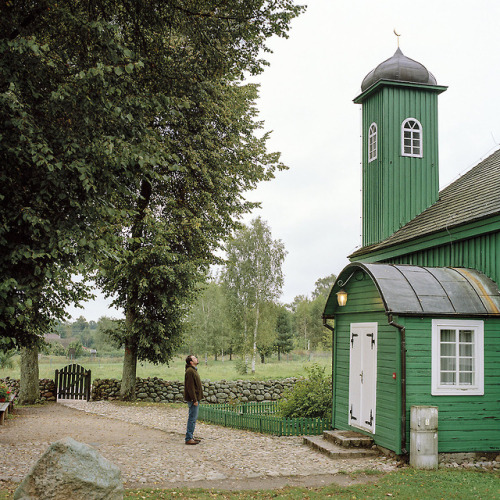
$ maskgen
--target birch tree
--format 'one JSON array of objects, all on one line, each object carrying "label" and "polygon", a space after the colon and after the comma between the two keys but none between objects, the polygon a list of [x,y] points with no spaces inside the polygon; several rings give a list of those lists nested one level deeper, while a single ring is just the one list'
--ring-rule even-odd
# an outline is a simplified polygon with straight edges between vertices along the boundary
[{"label": "birch tree", "polygon": [[277,301],[281,294],[283,283],[283,275],[282,266],[286,253],[283,243],[279,240],[273,240],[271,230],[265,221],[258,217],[249,224],[239,230],[226,246],[227,256],[223,279],[228,298],[233,307],[236,323],[241,332],[241,343],[246,363],[250,352],[252,356],[251,371],[255,374],[255,368],[261,313],[265,305]]}]

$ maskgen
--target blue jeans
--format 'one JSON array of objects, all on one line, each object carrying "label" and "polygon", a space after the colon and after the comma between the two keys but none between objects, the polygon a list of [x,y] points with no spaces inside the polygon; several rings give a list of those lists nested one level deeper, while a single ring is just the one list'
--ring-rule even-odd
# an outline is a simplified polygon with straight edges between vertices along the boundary
[{"label": "blue jeans", "polygon": [[187,402],[189,410],[187,425],[187,429],[185,439],[187,441],[193,439],[196,422],[198,417],[199,405],[194,405],[194,402],[190,401]]}]

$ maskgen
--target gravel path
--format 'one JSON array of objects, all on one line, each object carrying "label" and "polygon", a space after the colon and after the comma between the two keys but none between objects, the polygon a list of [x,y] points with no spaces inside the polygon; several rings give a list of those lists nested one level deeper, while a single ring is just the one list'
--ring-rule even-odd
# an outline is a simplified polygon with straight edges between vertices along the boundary
[{"label": "gravel path", "polygon": [[318,486],[332,483],[349,484],[353,482],[345,473],[369,469],[387,473],[395,468],[397,463],[385,457],[341,460],[333,460],[303,445],[300,437],[277,437],[198,422],[195,434],[203,439],[198,446],[185,446],[184,441],[187,408],[170,408],[166,406],[126,406],[104,401],[97,402],[67,401],[62,403],[19,409],[16,417],[7,420],[5,425],[0,427],[0,449],[3,455],[0,464],[0,480],[20,481],[51,442],[68,436],[95,447],[104,456],[120,467],[126,487],[147,486],[165,487],[190,486],[194,487],[234,489],[274,488],[286,485]]}]

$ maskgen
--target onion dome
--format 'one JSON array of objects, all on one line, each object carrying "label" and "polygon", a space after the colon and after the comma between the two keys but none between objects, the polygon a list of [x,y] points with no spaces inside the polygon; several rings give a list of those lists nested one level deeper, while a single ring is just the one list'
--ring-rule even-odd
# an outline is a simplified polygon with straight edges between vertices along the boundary
[{"label": "onion dome", "polygon": [[369,73],[365,77],[361,85],[361,89],[363,92],[380,80],[387,80],[432,85],[438,85],[435,77],[428,71],[424,65],[405,56],[398,46],[394,55],[390,58],[381,63]]}]

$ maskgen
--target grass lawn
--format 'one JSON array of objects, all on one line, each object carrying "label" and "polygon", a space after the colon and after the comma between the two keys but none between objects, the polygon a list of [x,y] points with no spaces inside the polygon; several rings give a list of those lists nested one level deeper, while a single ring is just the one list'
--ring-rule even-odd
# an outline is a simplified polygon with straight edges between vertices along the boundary
[{"label": "grass lawn", "polygon": [[466,500],[470,499],[479,500],[496,499],[500,498],[500,474],[491,472],[468,471],[444,469],[437,471],[421,471],[408,468],[382,476],[376,483],[346,487],[330,486],[317,489],[289,488],[273,491],[216,492],[209,490],[128,490],[125,499],[151,499],[184,498],[202,500],[216,498],[239,499],[263,499],[278,498],[294,500],[331,498],[351,500],[358,499],[380,499],[395,498],[413,500],[430,500],[449,499]]},{"label": "grass lawn", "polygon": [[[384,499],[393,498],[409,500],[489,500],[500,498],[500,474],[496,472],[473,471],[444,469],[437,471],[421,471],[408,468],[384,475],[375,483],[343,487],[334,485],[320,488],[295,488],[288,487],[278,490],[268,490],[229,492],[199,489],[177,489],[155,490],[146,489],[134,490],[126,490],[125,499],[173,499],[177,498],[203,500],[208,500],[213,498],[246,500],[251,499],[267,499],[276,498],[293,500],[330,498],[350,500],[365,499]],[[13,494],[13,485],[8,489],[0,486],[0,500],[7,500]]]},{"label": "grass lawn", "polygon": [[[202,379],[208,379],[212,381],[245,379],[252,380],[266,380],[292,377],[305,376],[307,367],[314,363],[324,366],[327,373],[331,373],[331,358],[330,353],[314,353],[310,356],[293,354],[287,357],[283,356],[280,362],[275,358],[271,358],[263,364],[258,359],[255,376],[251,374],[244,375],[238,374],[236,367],[236,360],[215,361],[211,357],[205,364],[205,359],[200,355],[199,373]],[[122,379],[122,358],[98,358],[92,361],[87,356],[74,361],[61,356],[50,356],[42,355],[39,360],[39,373],[40,378],[54,379],[54,373],[56,369],[60,369],[68,364],[77,363],[92,371],[92,379],[115,378]],[[156,377],[166,380],[184,380],[185,356],[176,356],[171,362],[169,366],[163,365],[155,365],[151,363],[138,363],[137,370],[137,376],[142,378],[151,377]],[[19,358],[17,355],[14,359],[14,369],[0,369],[0,378],[9,377],[17,379],[20,377]]]}]

